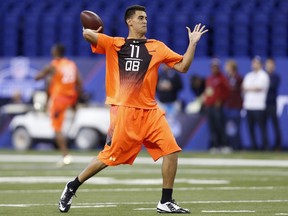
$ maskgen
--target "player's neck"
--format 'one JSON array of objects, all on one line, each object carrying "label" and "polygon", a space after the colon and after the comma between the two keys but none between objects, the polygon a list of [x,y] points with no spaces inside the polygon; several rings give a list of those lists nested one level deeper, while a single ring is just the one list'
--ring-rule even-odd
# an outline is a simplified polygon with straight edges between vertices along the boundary
[{"label": "player's neck", "polygon": [[129,32],[127,39],[146,39],[146,38],[145,34],[132,32]]}]

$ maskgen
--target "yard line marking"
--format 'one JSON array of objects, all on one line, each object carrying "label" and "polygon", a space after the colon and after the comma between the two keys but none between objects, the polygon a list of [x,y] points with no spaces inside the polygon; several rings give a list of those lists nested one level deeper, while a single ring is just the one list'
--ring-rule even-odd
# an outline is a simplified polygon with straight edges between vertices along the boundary
[{"label": "yard line marking", "polygon": [[[42,206],[47,206],[47,205],[51,206],[55,206],[58,204],[0,204],[0,207],[12,207],[23,208],[27,207]],[[113,207],[117,207],[117,205],[106,204],[102,204],[100,205],[82,205],[78,206],[80,205],[71,206],[71,208],[100,208]]]},{"label": "yard line marking", "polygon": [[288,213],[277,213],[274,215],[280,216],[284,215],[288,215]]},{"label": "yard line marking", "polygon": [[[224,200],[222,201],[181,201],[181,203],[188,204],[210,204],[229,203],[288,203],[288,200],[233,200],[235,201],[228,200]],[[120,205],[155,205],[155,202],[104,202],[102,203],[78,203],[73,205],[72,208],[82,208],[80,207],[89,208],[95,208],[95,206],[101,206],[99,207],[106,206],[110,206],[112,207]],[[0,207],[20,207],[24,208],[25,207],[44,206],[57,206],[57,204],[53,203],[55,204],[0,204]],[[281,214],[283,213],[278,213]]]},{"label": "yard line marking", "polygon": [[[288,203],[288,200],[225,200],[219,201],[220,200],[216,201],[182,201],[178,203],[185,204],[219,204],[223,203],[227,204],[238,203]],[[102,205],[100,204],[123,205],[142,205],[140,204],[147,205],[154,204],[155,206],[155,202],[126,202],[118,203],[111,202],[107,203],[96,203],[97,204]],[[78,204],[79,205],[95,205],[95,203],[86,203]]]},{"label": "yard line marking", "polygon": [[113,207],[117,207],[117,205],[113,205],[107,204],[108,205],[101,204],[103,205],[91,205],[93,206],[89,205],[85,205],[81,206],[83,205],[79,206],[75,205],[76,206],[71,206],[71,208],[100,208]]},{"label": "yard line marking", "polygon": [[[264,187],[258,186],[260,187],[183,187],[175,188],[175,190],[180,191],[194,191],[213,190],[220,191],[224,190],[224,191],[228,190],[232,191],[237,190],[288,190],[288,187],[282,187],[268,186]],[[146,192],[153,191],[159,191],[163,190],[160,188],[102,188],[104,189],[99,188],[97,189],[80,189],[79,192],[81,193],[102,192],[137,192],[148,191]],[[63,191],[62,189],[56,189],[44,190],[40,189],[42,190],[1,190],[1,193],[5,194],[22,193],[59,193]]]},{"label": "yard line marking", "polygon": [[288,200],[232,200],[234,201],[230,200],[225,200],[223,201],[195,201],[189,202],[191,201],[185,202],[187,201],[183,201],[180,203],[201,204],[219,204],[223,203],[227,204],[234,203],[284,203],[288,202]]},{"label": "yard line marking", "polygon": [[146,210],[151,211],[153,210],[153,211],[157,209],[155,208],[137,208],[133,210],[140,211],[148,211]]},{"label": "yard line marking", "polygon": [[257,211],[251,210],[203,210],[200,212],[205,213],[254,213]]},{"label": "yard line marking", "polygon": [[21,207],[21,208],[25,207],[29,207],[31,205],[27,204],[0,204],[0,207]]},{"label": "yard line marking", "polygon": [[[194,158],[179,158],[178,163],[181,165],[187,165],[210,166],[234,166],[257,167],[288,167],[288,160],[277,160],[243,159],[228,159]],[[32,155],[10,154],[1,154],[0,158],[0,162],[32,162],[41,163],[39,162],[48,163],[54,163],[59,160],[59,156],[53,155]],[[161,164],[162,158],[155,162],[149,157],[137,157],[134,163],[137,164]],[[74,163],[89,163],[94,156],[73,156]]]},{"label": "yard line marking", "polygon": [[[118,179],[111,177],[95,177],[90,179],[85,183],[89,184],[106,185],[116,184],[127,185],[161,185],[162,183],[162,178],[150,179]],[[0,183],[54,183],[65,183],[72,179],[70,178],[72,177],[62,176],[29,176],[25,177],[0,177]],[[176,183],[199,184],[228,184],[231,183],[227,180],[216,180],[196,179],[192,179],[180,178],[175,180]]]}]

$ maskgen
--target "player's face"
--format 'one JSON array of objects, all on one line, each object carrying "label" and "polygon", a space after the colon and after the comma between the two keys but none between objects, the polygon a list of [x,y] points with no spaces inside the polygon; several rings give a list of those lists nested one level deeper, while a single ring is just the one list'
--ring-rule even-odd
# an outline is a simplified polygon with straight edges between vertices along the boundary
[{"label": "player's face", "polygon": [[147,17],[146,12],[142,11],[135,11],[135,14],[132,16],[131,21],[131,27],[134,28],[135,31],[141,34],[146,34],[147,30]]}]

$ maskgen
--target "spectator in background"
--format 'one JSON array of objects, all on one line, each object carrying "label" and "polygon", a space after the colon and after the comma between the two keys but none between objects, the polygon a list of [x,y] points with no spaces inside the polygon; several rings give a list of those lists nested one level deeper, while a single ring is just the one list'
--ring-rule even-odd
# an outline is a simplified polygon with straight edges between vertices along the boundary
[{"label": "spectator in background", "polygon": [[266,117],[265,113],[267,92],[269,87],[269,77],[266,72],[262,68],[262,64],[261,59],[258,55],[252,59],[252,71],[246,74],[243,81],[242,87],[244,95],[244,99],[243,106],[247,112],[247,119],[250,136],[251,139],[252,149],[257,151],[258,147],[256,140],[256,135],[255,133],[256,125],[258,125],[260,129],[262,140],[262,145],[261,150],[268,150],[268,144],[266,124]]},{"label": "spectator in background", "polygon": [[226,130],[227,142],[231,144],[233,149],[236,150],[241,150],[242,148],[242,144],[240,132],[241,121],[241,117],[240,113],[242,108],[243,99],[242,98],[242,83],[243,79],[238,72],[238,66],[235,60],[228,60],[225,64],[225,70],[227,74],[228,84],[229,82],[230,92],[225,104]]},{"label": "spectator in background", "polygon": [[270,84],[267,95],[266,102],[266,113],[267,121],[271,120],[274,131],[274,135],[275,139],[273,149],[276,150],[281,150],[282,145],[281,143],[282,137],[277,114],[277,102],[278,90],[280,83],[280,77],[275,71],[275,63],[274,59],[270,58],[268,58],[265,63],[265,68],[269,76]]},{"label": "spectator in background", "polygon": [[202,98],[203,93],[205,90],[205,78],[202,77],[198,75],[192,75],[190,78],[190,88],[192,92],[195,96],[196,98],[192,101],[188,103],[186,107],[185,112],[189,114],[202,113],[203,113],[203,96]]},{"label": "spectator in background", "polygon": [[198,75],[192,75],[190,79],[190,88],[193,93],[196,97],[200,97],[203,93],[205,90],[205,78],[202,77]]},{"label": "spectator in background", "polygon": [[224,153],[229,153],[230,149],[227,146],[226,138],[225,133],[225,127],[223,127],[225,121],[225,117],[223,111],[223,106],[227,97],[229,93],[229,87],[228,82],[226,78],[223,74],[220,69],[220,61],[217,59],[213,59],[211,65],[211,74],[206,80],[206,86],[205,91],[203,97],[205,109],[207,115],[210,133],[210,150],[213,154],[216,150],[216,152],[221,149]]},{"label": "spectator in background", "polygon": [[174,70],[170,68],[166,65],[163,65],[163,70],[159,73],[157,87],[157,96],[160,102],[159,104],[166,112],[167,117],[172,116],[174,116],[180,110],[181,104],[178,100],[178,94],[181,90],[183,86],[181,78],[179,74]]}]

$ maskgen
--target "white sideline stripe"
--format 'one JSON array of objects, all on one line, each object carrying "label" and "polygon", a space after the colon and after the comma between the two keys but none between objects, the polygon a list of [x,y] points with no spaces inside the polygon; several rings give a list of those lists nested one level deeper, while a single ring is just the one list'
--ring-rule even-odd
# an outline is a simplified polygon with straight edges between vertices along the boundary
[{"label": "white sideline stripe", "polygon": [[[185,187],[175,188],[176,191],[201,191],[206,190],[223,191],[230,190],[228,191],[243,190],[282,190],[284,191],[288,189],[288,187],[283,187],[267,186],[265,187]],[[102,189],[98,188],[100,189],[80,189],[79,192],[82,193],[103,192],[136,192],[147,191],[145,192],[152,191],[160,191],[163,189],[159,188],[112,188]],[[1,194],[26,193],[58,193],[62,192],[62,188],[61,190],[54,189],[52,190],[1,190]]]},{"label": "white sideline stripe", "polygon": [[[221,201],[181,201],[181,204],[209,204],[230,203],[288,203],[288,200],[233,200],[235,201],[229,200],[225,200]],[[152,202],[108,202],[104,203],[79,203],[72,206],[73,208],[77,208],[83,206],[86,208],[92,208],[96,206],[105,206],[110,205],[111,207],[115,205],[115,206],[122,205],[155,205],[158,203]],[[57,204],[53,203],[55,204],[0,204],[0,207],[25,207],[44,206],[57,206]],[[282,214],[284,213],[280,213],[278,214]]]},{"label": "white sideline stripe", "polygon": [[[117,179],[110,177],[95,177],[90,179],[85,183],[89,184],[106,185],[116,184],[127,185],[161,185],[162,183],[162,178],[152,179]],[[26,177],[0,177],[0,183],[66,183],[71,180],[71,177],[61,176],[28,176]],[[175,180],[176,183],[200,184],[227,184],[231,183],[227,180],[210,180],[202,179],[204,180],[198,179],[182,179],[180,178]]]},{"label": "white sideline stripe", "polygon": [[[234,166],[257,167],[288,167],[288,160],[271,160],[249,159],[222,159],[200,158],[179,158],[179,164],[184,165],[212,166]],[[9,154],[0,154],[0,162],[19,162],[54,163],[58,161],[61,157],[53,155],[31,155]],[[92,160],[93,156],[73,156],[73,163],[88,163]],[[150,157],[137,157],[134,163],[137,164],[155,164],[155,163]],[[156,163],[157,164],[160,164],[162,160],[160,158]]]},{"label": "white sideline stripe", "polygon": [[253,210],[203,210],[200,212],[205,213],[255,213],[255,211]]},{"label": "white sideline stripe", "polygon": [[281,215],[285,216],[283,215],[288,215],[288,213],[277,213],[274,215],[279,216],[283,216]]}]

